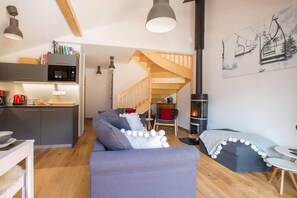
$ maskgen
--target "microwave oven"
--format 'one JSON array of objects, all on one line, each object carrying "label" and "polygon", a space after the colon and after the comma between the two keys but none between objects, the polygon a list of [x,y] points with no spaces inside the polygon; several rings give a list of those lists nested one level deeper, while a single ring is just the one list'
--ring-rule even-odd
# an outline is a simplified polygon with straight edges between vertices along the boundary
[{"label": "microwave oven", "polygon": [[48,65],[48,81],[61,81],[72,82],[76,82],[76,66],[57,65],[56,65]]},{"label": "microwave oven", "polygon": [[54,54],[48,54],[48,81],[53,81],[60,82],[58,81],[67,82],[74,82],[78,83],[78,69],[79,61],[77,56],[75,55]]}]

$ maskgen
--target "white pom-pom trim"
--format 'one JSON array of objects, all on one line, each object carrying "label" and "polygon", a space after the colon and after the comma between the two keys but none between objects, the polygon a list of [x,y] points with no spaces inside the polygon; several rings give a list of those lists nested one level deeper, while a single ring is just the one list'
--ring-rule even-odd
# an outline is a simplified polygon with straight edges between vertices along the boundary
[{"label": "white pom-pom trim", "polygon": [[160,141],[162,142],[166,142],[167,141],[167,137],[166,136],[162,136],[164,137],[161,137]]},{"label": "white pom-pom trim", "polygon": [[161,145],[165,148],[169,147],[169,144],[166,142],[165,142]]},{"label": "white pom-pom trim", "polygon": [[159,136],[164,136],[165,135],[165,131],[164,130],[160,130],[158,133]]},{"label": "white pom-pom trim", "polygon": [[150,133],[151,136],[153,137],[157,135],[156,131],[154,130],[153,129]]},{"label": "white pom-pom trim", "polygon": [[133,135],[132,134],[132,131],[128,130],[127,132],[126,130],[126,134],[129,136]]},{"label": "white pom-pom trim", "polygon": [[145,132],[139,131],[138,134],[139,137],[143,137],[144,133]]},{"label": "white pom-pom trim", "polygon": [[217,150],[222,150],[222,146],[220,144],[217,148]]},{"label": "white pom-pom trim", "polygon": [[135,137],[137,136],[137,131],[132,131],[132,136]]}]

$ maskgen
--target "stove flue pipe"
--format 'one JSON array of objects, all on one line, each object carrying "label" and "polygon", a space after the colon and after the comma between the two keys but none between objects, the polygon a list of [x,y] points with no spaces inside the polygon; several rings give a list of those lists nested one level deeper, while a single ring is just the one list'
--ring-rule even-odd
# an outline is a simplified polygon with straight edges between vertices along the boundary
[{"label": "stove flue pipe", "polygon": [[204,36],[205,16],[205,0],[196,0],[195,3],[195,40],[196,60],[196,94],[202,94],[202,68],[204,43]]}]

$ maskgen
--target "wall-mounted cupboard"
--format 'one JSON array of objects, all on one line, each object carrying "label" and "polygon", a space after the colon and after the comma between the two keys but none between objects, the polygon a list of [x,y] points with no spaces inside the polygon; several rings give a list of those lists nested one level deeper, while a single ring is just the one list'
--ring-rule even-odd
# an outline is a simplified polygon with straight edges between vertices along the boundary
[{"label": "wall-mounted cupboard", "polygon": [[[79,75],[79,60],[77,56],[73,55],[49,54],[49,65],[30,64],[8,63],[0,63],[0,81],[13,81],[36,82],[50,82],[54,81],[58,82],[71,81],[78,83]],[[72,78],[70,81],[70,76]]]}]

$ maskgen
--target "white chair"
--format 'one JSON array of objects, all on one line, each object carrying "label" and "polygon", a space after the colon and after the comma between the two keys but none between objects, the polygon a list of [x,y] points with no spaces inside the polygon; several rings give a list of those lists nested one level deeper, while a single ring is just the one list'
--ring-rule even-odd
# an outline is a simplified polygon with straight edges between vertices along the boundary
[{"label": "white chair", "polygon": [[22,167],[18,166],[16,166],[4,174],[0,176],[0,198],[10,198],[14,196],[19,190],[22,190],[22,198],[25,198],[25,171]]}]

